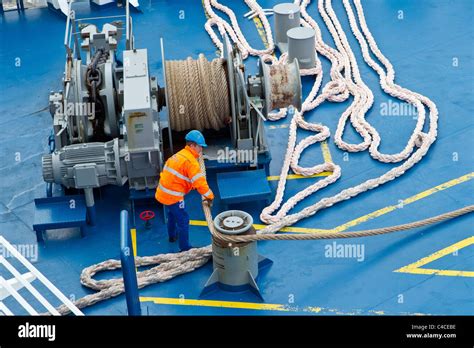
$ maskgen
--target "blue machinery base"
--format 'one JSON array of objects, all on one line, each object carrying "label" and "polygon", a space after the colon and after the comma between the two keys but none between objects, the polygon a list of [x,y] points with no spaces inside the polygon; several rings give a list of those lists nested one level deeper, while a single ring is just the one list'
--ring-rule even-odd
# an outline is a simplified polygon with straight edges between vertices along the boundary
[{"label": "blue machinery base", "polygon": [[81,236],[84,236],[84,229],[87,223],[87,211],[85,201],[83,195],[68,195],[70,196],[52,197],[35,199],[35,219],[33,225],[33,229],[36,233],[38,242],[43,242],[43,232],[47,230],[74,227],[79,227],[81,231]]}]

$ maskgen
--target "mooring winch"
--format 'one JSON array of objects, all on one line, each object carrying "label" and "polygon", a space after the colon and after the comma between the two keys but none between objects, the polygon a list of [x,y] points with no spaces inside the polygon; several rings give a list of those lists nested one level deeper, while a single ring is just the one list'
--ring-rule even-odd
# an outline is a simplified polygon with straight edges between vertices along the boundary
[{"label": "mooring winch", "polygon": [[[117,58],[117,42],[122,38],[123,26],[118,22],[104,25],[100,32],[94,24],[79,24],[72,10],[66,30],[66,42],[74,41],[74,46],[68,48],[63,92],[52,93],[50,97],[50,109],[53,117],[55,149],[51,153],[43,156],[43,178],[48,183],[57,183],[65,187],[88,190],[108,184],[123,185],[128,181],[131,190],[152,190],[157,186],[159,172],[164,162],[163,131],[168,128],[170,152],[174,153],[172,131],[183,131],[193,129],[228,129],[206,148],[204,155],[210,168],[214,165],[234,167],[241,165],[267,169],[271,158],[265,138],[263,122],[272,110],[292,105],[301,109],[301,83],[297,59],[285,65],[268,65],[261,59],[259,74],[245,77],[245,68],[240,51],[225,37],[221,58],[209,62],[202,55],[198,60],[166,61],[163,54],[164,87],[158,86],[156,79],[149,74],[147,50],[134,48],[131,22],[127,20],[126,33],[126,49],[123,53],[123,62]],[[247,151],[258,156],[242,156],[238,162],[225,156],[235,156],[232,151],[239,153]],[[77,110],[77,105],[82,103],[89,107]],[[157,114],[166,106],[164,115]],[[85,52],[85,57],[81,57],[80,52]],[[68,104],[76,106],[72,110]],[[73,31],[77,26],[80,30]]]},{"label": "mooring winch", "polygon": [[[203,296],[219,288],[226,291],[239,292],[249,290],[256,294],[259,298],[263,300],[263,298],[258,287],[256,280],[261,269],[272,264],[272,261],[258,254],[257,249],[257,242],[228,244],[213,238],[212,245],[213,272],[206,284],[201,294]],[[214,219],[214,226],[216,230],[223,234],[230,235],[252,235],[256,234],[252,216],[243,211],[237,210],[230,210],[218,214]]]},{"label": "mooring winch", "polygon": [[170,147],[172,147],[172,131],[184,131],[190,129],[204,130],[209,129],[217,130],[229,127],[228,142],[221,136],[218,141],[213,142],[211,137],[210,144],[204,152],[208,167],[213,167],[213,162],[230,163],[236,162],[218,156],[219,151],[228,148],[237,151],[256,151],[258,155],[257,167],[266,167],[270,160],[263,122],[273,110],[290,106],[301,109],[301,82],[298,61],[295,59],[287,64],[277,66],[266,64],[262,58],[259,62],[259,73],[246,76],[246,68],[237,45],[232,45],[226,35],[224,37],[221,57],[208,62],[202,54],[196,61],[190,58],[186,60],[166,60],[163,53],[164,88],[159,88],[159,110],[166,106],[169,122]]},{"label": "mooring winch", "polygon": [[[130,190],[151,191],[156,188],[163,163],[163,146],[158,108],[158,87],[156,79],[149,74],[147,49],[137,49],[134,43],[133,28],[127,1],[125,16],[113,16],[116,20],[98,27],[102,18],[77,19],[69,3],[64,42],[66,49],[66,60],[62,91],[51,93],[49,98],[51,114],[53,118],[53,133],[50,139],[50,153],[44,155],[42,160],[43,178],[47,185],[47,196],[52,197],[52,183],[59,184],[63,187],[84,190],[89,218],[89,222],[93,224],[94,208],[94,200],[93,189],[109,184],[121,186],[128,182]],[[125,49],[119,54],[119,47],[124,40]]]}]

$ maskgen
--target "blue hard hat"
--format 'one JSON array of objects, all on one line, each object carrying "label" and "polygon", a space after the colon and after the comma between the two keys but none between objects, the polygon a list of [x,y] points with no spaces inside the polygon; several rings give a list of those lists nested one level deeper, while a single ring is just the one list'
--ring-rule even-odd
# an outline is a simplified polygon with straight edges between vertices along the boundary
[{"label": "blue hard hat", "polygon": [[205,143],[205,139],[203,135],[200,131],[196,130],[192,130],[185,136],[185,140],[193,142],[203,147],[207,147],[207,144]]}]

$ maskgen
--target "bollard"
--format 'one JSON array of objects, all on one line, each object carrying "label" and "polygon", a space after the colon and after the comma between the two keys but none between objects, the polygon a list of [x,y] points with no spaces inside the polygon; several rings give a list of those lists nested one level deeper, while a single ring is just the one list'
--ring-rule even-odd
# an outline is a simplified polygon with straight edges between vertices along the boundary
[{"label": "bollard", "polygon": [[314,68],[316,60],[315,41],[315,31],[311,28],[302,27],[293,28],[287,31],[288,42],[288,61],[292,61],[296,58],[298,61],[300,69],[307,69]]},{"label": "bollard", "polygon": [[300,13],[299,6],[295,4],[291,3],[283,3],[277,5],[273,7],[274,15],[274,22],[275,42],[279,49],[281,53],[287,52],[288,46],[287,31],[292,28],[299,27],[300,25]]},{"label": "bollard", "polygon": [[[213,267],[213,271],[199,297],[203,297],[219,288],[225,291],[238,292],[249,290],[255,294],[260,300],[264,300],[257,284],[257,278],[261,269],[272,264],[272,261],[258,254],[257,249],[257,242],[241,243],[237,243],[230,247],[228,243],[224,243],[213,238],[212,243]],[[237,210],[230,210],[221,213],[214,218],[214,227],[221,233],[229,235],[248,235],[257,234],[253,225],[253,218],[248,213]]]}]

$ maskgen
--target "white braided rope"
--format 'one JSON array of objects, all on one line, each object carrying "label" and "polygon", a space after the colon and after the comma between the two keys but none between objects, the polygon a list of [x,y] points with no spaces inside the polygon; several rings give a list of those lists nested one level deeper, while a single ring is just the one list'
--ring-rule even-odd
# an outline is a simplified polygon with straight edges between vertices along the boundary
[{"label": "white braided rope", "polygon": [[[228,7],[219,3],[215,0],[204,0],[203,2],[205,10],[209,18],[205,24],[205,29],[218,49],[222,51],[223,44],[222,43],[213,30],[213,26],[217,26],[219,31],[222,36],[227,33],[232,41],[237,44],[238,47],[242,54],[243,59],[246,59],[250,53],[250,55],[259,56],[272,53],[274,49],[274,43],[270,25],[263,10],[256,1],[250,0],[244,0],[250,9],[254,11],[260,19],[263,25],[265,31],[268,44],[268,48],[262,50],[258,50],[251,47],[247,41],[241,30],[234,12]],[[228,23],[214,12],[213,8],[216,8],[226,14],[231,19],[231,24]]]},{"label": "white braided rope", "polygon": [[[319,210],[329,207],[339,202],[356,196],[361,193],[377,187],[402,175],[417,163],[425,155],[436,138],[437,132],[437,118],[438,114],[435,104],[427,98],[418,94],[393,84],[394,74],[393,68],[378,49],[365,21],[361,4],[358,0],[354,1],[358,14],[361,27],[365,37],[358,30],[354,16],[348,0],[344,0],[344,5],[350,21],[351,28],[360,44],[366,61],[380,76],[381,85],[384,91],[397,98],[410,102],[416,106],[419,114],[414,133],[403,151],[394,155],[384,155],[379,153],[377,149],[380,143],[380,138],[376,130],[367,123],[363,117],[372,104],[373,100],[372,93],[362,81],[357,67],[357,63],[331,5],[331,0],[320,0],[318,6],[320,12],[344,60],[344,77],[347,88],[354,97],[354,101],[341,117],[336,134],[336,144],[347,151],[362,151],[368,142],[370,155],[382,162],[398,162],[408,158],[404,163],[381,176],[340,192],[334,196],[325,198],[295,214],[285,216],[278,221],[270,221],[274,223],[258,233],[273,233],[282,228],[314,214]],[[355,145],[342,142],[342,130],[349,115],[352,124],[363,138],[365,142]],[[315,184],[288,199],[285,204],[292,207],[303,198],[315,192]],[[369,42],[369,46],[373,53],[384,65],[387,71],[386,75],[381,67],[376,68],[376,63],[372,60],[364,43],[366,38]],[[421,133],[425,118],[425,110],[423,104],[427,106],[430,112],[430,125],[428,133]],[[309,17],[305,10],[310,1],[304,1],[302,12],[304,19]],[[418,146],[417,150],[413,153],[414,146]],[[287,164],[285,160],[283,172]],[[279,185],[279,190],[283,190]]]},{"label": "white braided rope", "polygon": [[[380,51],[366,24],[362,6],[359,0],[353,0],[357,13],[356,19],[349,0],[343,0],[353,34],[359,43],[366,63],[378,74],[381,87],[389,95],[414,105],[418,112],[417,122],[412,135],[402,151],[395,154],[383,154],[378,150],[381,140],[377,130],[365,120],[366,113],[372,107],[374,98],[372,92],[362,80],[355,57],[340,23],[333,9],[331,0],[318,0],[318,9],[336,45],[336,50],[323,42],[319,27],[307,11],[310,0],[296,1],[302,15],[301,24],[314,29],[316,51],[331,61],[330,80],[324,87],[319,95],[323,74],[321,62],[317,59],[315,68],[309,71],[301,70],[302,75],[316,75],[315,82],[310,93],[304,101],[301,112],[294,112],[290,123],[288,144],[274,201],[261,212],[260,219],[270,225],[257,232],[262,234],[275,232],[282,228],[314,214],[318,211],[377,187],[402,175],[417,163],[425,155],[436,138],[438,113],[435,104],[424,96],[401,87],[394,83],[395,72],[389,61]],[[352,104],[341,114],[335,134],[335,143],[340,149],[350,152],[358,152],[367,150],[374,159],[387,163],[405,162],[381,176],[344,190],[333,196],[325,198],[297,213],[287,215],[297,204],[309,196],[336,181],[341,175],[341,168],[333,163],[325,163],[306,168],[299,165],[299,160],[303,151],[312,144],[326,140],[330,135],[329,129],[323,124],[306,122],[303,117],[304,112],[314,109],[326,101],[339,102],[347,100],[349,95],[353,96]],[[270,55],[274,48],[271,32],[263,11],[255,1],[245,0],[246,4],[257,14],[263,23],[269,46],[266,50],[256,50],[251,48],[243,36],[235,16],[231,9],[211,0],[205,2],[206,11],[211,17],[205,27],[217,47],[222,47],[210,24],[217,25],[222,35],[225,31],[242,51],[244,59],[249,54],[262,56],[265,61],[275,64],[284,64],[287,58],[285,54],[278,60]],[[283,203],[285,189],[290,167],[294,173],[307,176],[327,171],[332,173],[289,198]],[[363,141],[355,145],[342,140],[345,127],[349,121]],[[296,144],[297,127],[316,132]],[[212,6],[228,14],[232,24],[228,23],[212,11]],[[268,116],[270,120],[277,120],[286,116],[287,110],[283,109]],[[429,110],[429,129],[427,133],[422,132],[426,116],[425,105]],[[383,65],[383,68],[370,57],[369,49]]]},{"label": "white braided rope", "polygon": [[[302,16],[302,25],[312,27],[315,31],[316,51],[331,61],[330,80],[318,95],[322,80],[323,72],[318,58],[315,69],[301,70],[301,74],[316,75],[315,82],[310,93],[303,103],[301,112],[294,112],[292,107],[289,113],[292,117],[290,124],[289,141],[274,201],[262,211],[260,219],[270,225],[256,233],[261,234],[270,234],[314,214],[318,211],[377,187],[402,175],[422,159],[436,139],[438,112],[435,104],[426,97],[401,87],[394,83],[395,72],[389,61],[380,51],[367,26],[360,0],[353,0],[357,14],[356,19],[349,0],[343,0],[352,30],[361,47],[364,59],[370,67],[376,71],[380,79],[380,84],[384,91],[392,96],[415,105],[418,111],[418,120],[413,133],[404,150],[397,154],[389,155],[379,153],[380,138],[377,132],[363,117],[373,104],[373,94],[363,82],[358,71],[357,63],[331,5],[331,0],[319,0],[318,9],[336,44],[337,50],[324,43],[317,23],[305,11],[311,0],[305,0],[301,3],[297,0]],[[299,166],[299,159],[303,151],[312,144],[323,141],[330,136],[329,129],[324,125],[306,122],[303,117],[304,112],[316,108],[325,101],[341,102],[347,99],[351,94],[355,99],[347,110],[341,115],[336,132],[335,141],[338,147],[344,150],[354,152],[368,149],[372,157],[383,162],[404,162],[381,176],[344,190],[333,196],[325,198],[297,213],[286,215],[296,204],[312,194],[336,181],[341,175],[340,167],[332,163],[326,163],[307,168]],[[206,29],[217,47],[222,48],[222,44],[212,30],[212,25],[217,25],[221,34],[227,33],[242,51],[245,58],[249,54],[261,56],[275,64],[285,64],[286,54],[278,60],[269,55],[274,47],[270,27],[262,10],[255,1],[245,0],[251,9],[257,13],[264,25],[269,45],[268,50],[255,50],[250,47],[241,32],[234,14],[230,9],[212,0],[204,0],[206,11],[211,17],[206,24]],[[190,272],[206,263],[211,256],[211,245],[176,254],[169,254],[135,258],[137,266],[158,265],[150,269],[137,274],[139,289],[158,282],[163,282],[182,274]],[[94,280],[93,276],[98,272],[120,268],[120,262],[116,260],[108,260],[83,270],[81,281],[83,285],[99,291],[75,302],[80,309],[124,292],[123,279]],[[311,175],[325,171],[332,171],[331,175],[321,180],[292,196],[282,205],[287,178],[290,166],[295,173],[303,175]],[[364,140],[359,144],[348,144],[342,140],[343,130],[348,119]],[[307,137],[296,145],[296,133],[298,127],[317,133]],[[228,14],[233,26],[229,25],[212,11],[211,5]],[[361,235],[385,233],[398,229],[392,227],[375,231],[360,232]],[[425,105],[429,110],[429,129],[427,133],[422,132],[425,121]],[[286,108],[272,117],[276,119],[286,116]],[[212,221],[209,207],[204,208],[207,221]],[[376,63],[370,56],[369,50],[375,55],[383,67]],[[67,314],[69,309],[61,307],[60,314]],[[459,216],[456,211],[445,215]],[[411,225],[422,225],[423,221]],[[467,207],[466,210],[472,211],[472,207]],[[338,238],[332,235],[327,238]],[[277,213],[272,215],[278,209]]]}]

